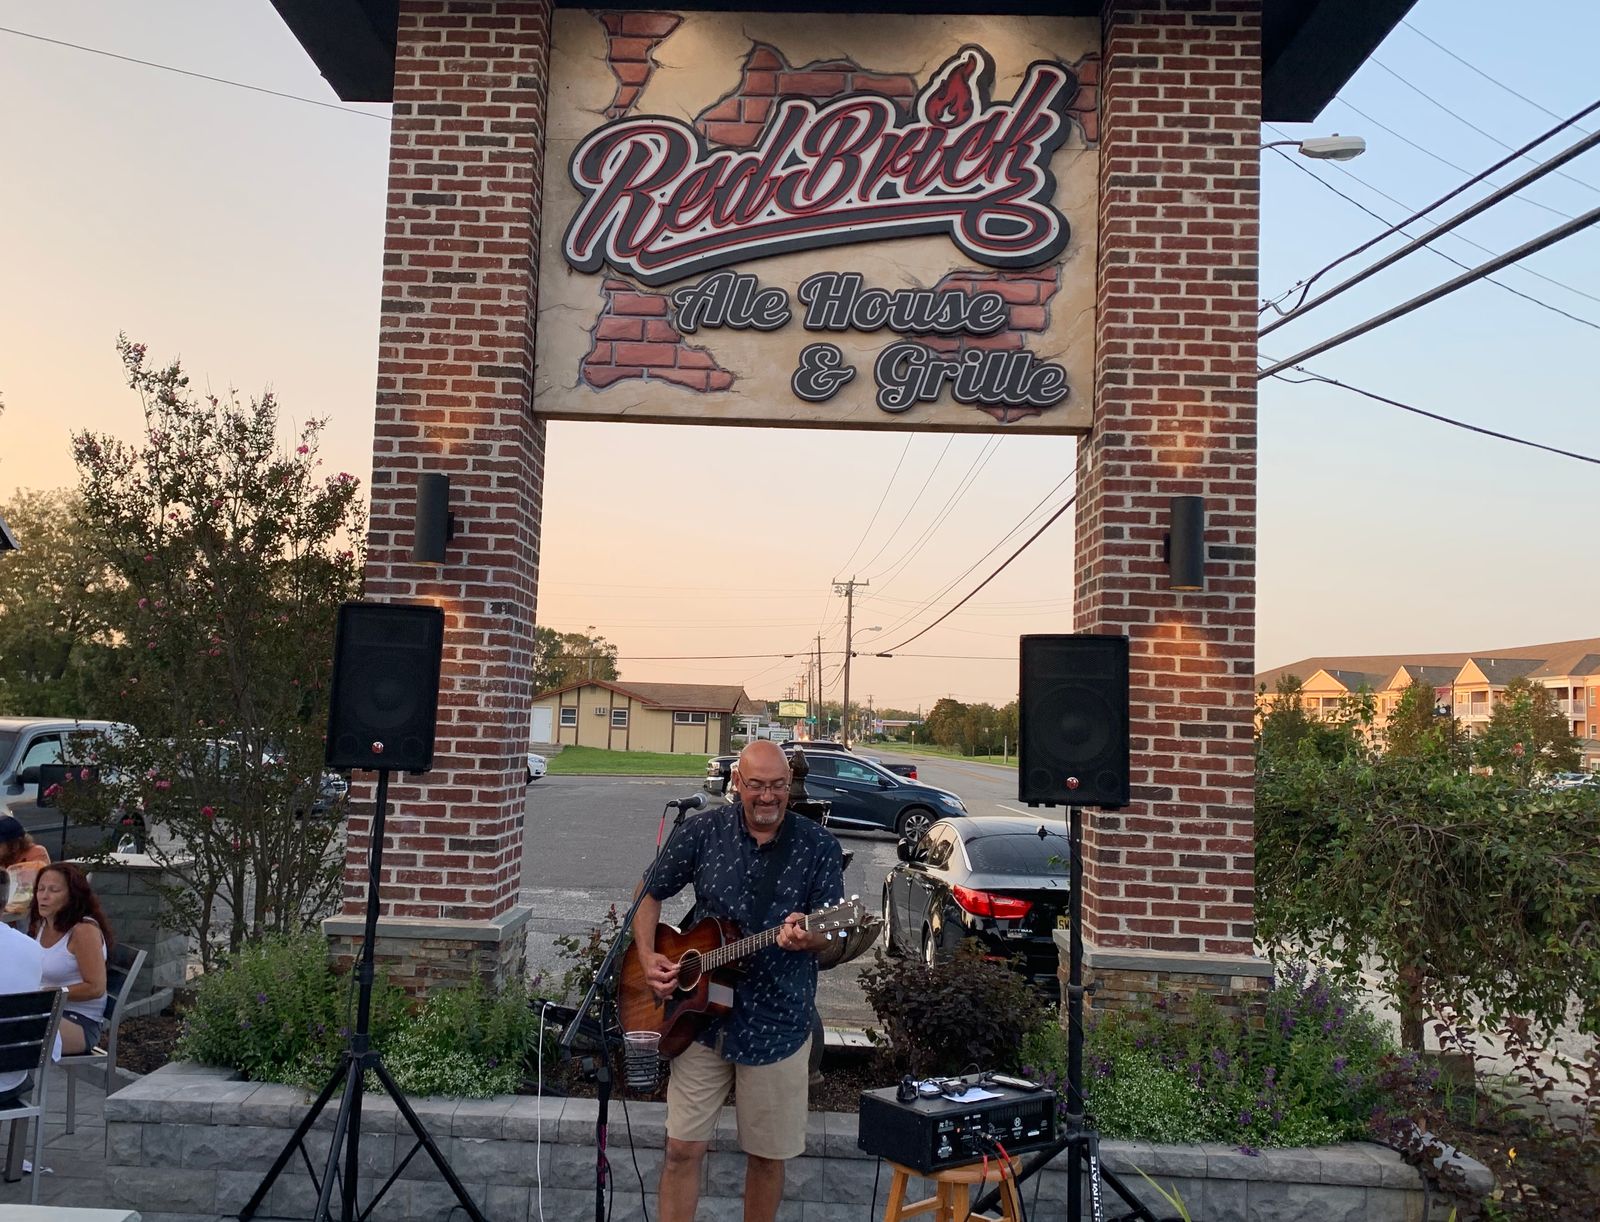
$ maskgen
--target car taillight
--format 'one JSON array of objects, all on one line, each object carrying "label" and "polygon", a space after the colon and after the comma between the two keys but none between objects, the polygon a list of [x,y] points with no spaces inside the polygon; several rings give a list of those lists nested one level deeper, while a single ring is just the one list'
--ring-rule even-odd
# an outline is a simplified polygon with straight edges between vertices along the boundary
[{"label": "car taillight", "polygon": [[1014,920],[1026,916],[1032,906],[1030,901],[998,895],[957,885],[952,888],[955,900],[962,908],[973,915]]},{"label": "car taillight", "polygon": [[918,773],[916,767],[912,766],[906,775],[909,780],[918,780]]}]

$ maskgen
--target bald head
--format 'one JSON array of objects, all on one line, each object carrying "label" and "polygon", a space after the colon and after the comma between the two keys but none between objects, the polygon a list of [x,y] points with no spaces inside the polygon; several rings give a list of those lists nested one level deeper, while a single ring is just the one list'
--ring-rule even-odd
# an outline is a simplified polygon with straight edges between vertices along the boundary
[{"label": "bald head", "polygon": [[748,744],[740,754],[733,777],[734,786],[742,802],[746,826],[757,839],[764,841],[775,834],[785,815],[791,775],[789,761],[779,746],[768,740],[757,740]]}]

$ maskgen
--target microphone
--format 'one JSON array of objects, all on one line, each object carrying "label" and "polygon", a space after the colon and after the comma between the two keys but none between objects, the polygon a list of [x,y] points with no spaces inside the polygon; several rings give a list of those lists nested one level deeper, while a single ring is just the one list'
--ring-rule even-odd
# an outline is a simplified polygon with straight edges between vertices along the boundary
[{"label": "microphone", "polygon": [[692,811],[702,809],[706,804],[706,797],[702,794],[697,793],[686,797],[668,802],[666,806],[671,809],[677,809],[681,811]]}]

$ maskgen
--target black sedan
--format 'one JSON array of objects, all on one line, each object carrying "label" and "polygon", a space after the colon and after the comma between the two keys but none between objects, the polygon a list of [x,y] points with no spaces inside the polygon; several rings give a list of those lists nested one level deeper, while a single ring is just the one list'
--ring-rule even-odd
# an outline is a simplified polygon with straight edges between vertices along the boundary
[{"label": "black sedan", "polygon": [[884,934],[891,955],[913,949],[930,965],[947,959],[964,939],[976,939],[987,954],[1017,960],[1026,977],[1046,991],[1054,991],[1058,958],[1052,932],[1068,923],[1070,845],[1065,829],[1029,816],[946,817],[931,825],[920,839],[903,838],[897,847],[901,861],[886,877],[883,895]]}]

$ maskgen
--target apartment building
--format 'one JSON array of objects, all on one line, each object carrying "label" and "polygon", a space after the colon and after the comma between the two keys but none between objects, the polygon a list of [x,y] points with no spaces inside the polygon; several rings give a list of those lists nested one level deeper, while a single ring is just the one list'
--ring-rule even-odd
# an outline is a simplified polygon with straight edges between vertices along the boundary
[{"label": "apartment building", "polygon": [[1301,702],[1308,711],[1329,716],[1348,697],[1367,691],[1373,696],[1380,730],[1403,691],[1418,679],[1434,686],[1436,707],[1450,710],[1466,733],[1481,733],[1512,679],[1523,678],[1550,688],[1574,735],[1583,741],[1585,768],[1600,768],[1600,637],[1587,639],[1462,653],[1309,658],[1257,673],[1257,686],[1271,695],[1282,675],[1294,675],[1302,681]]}]

